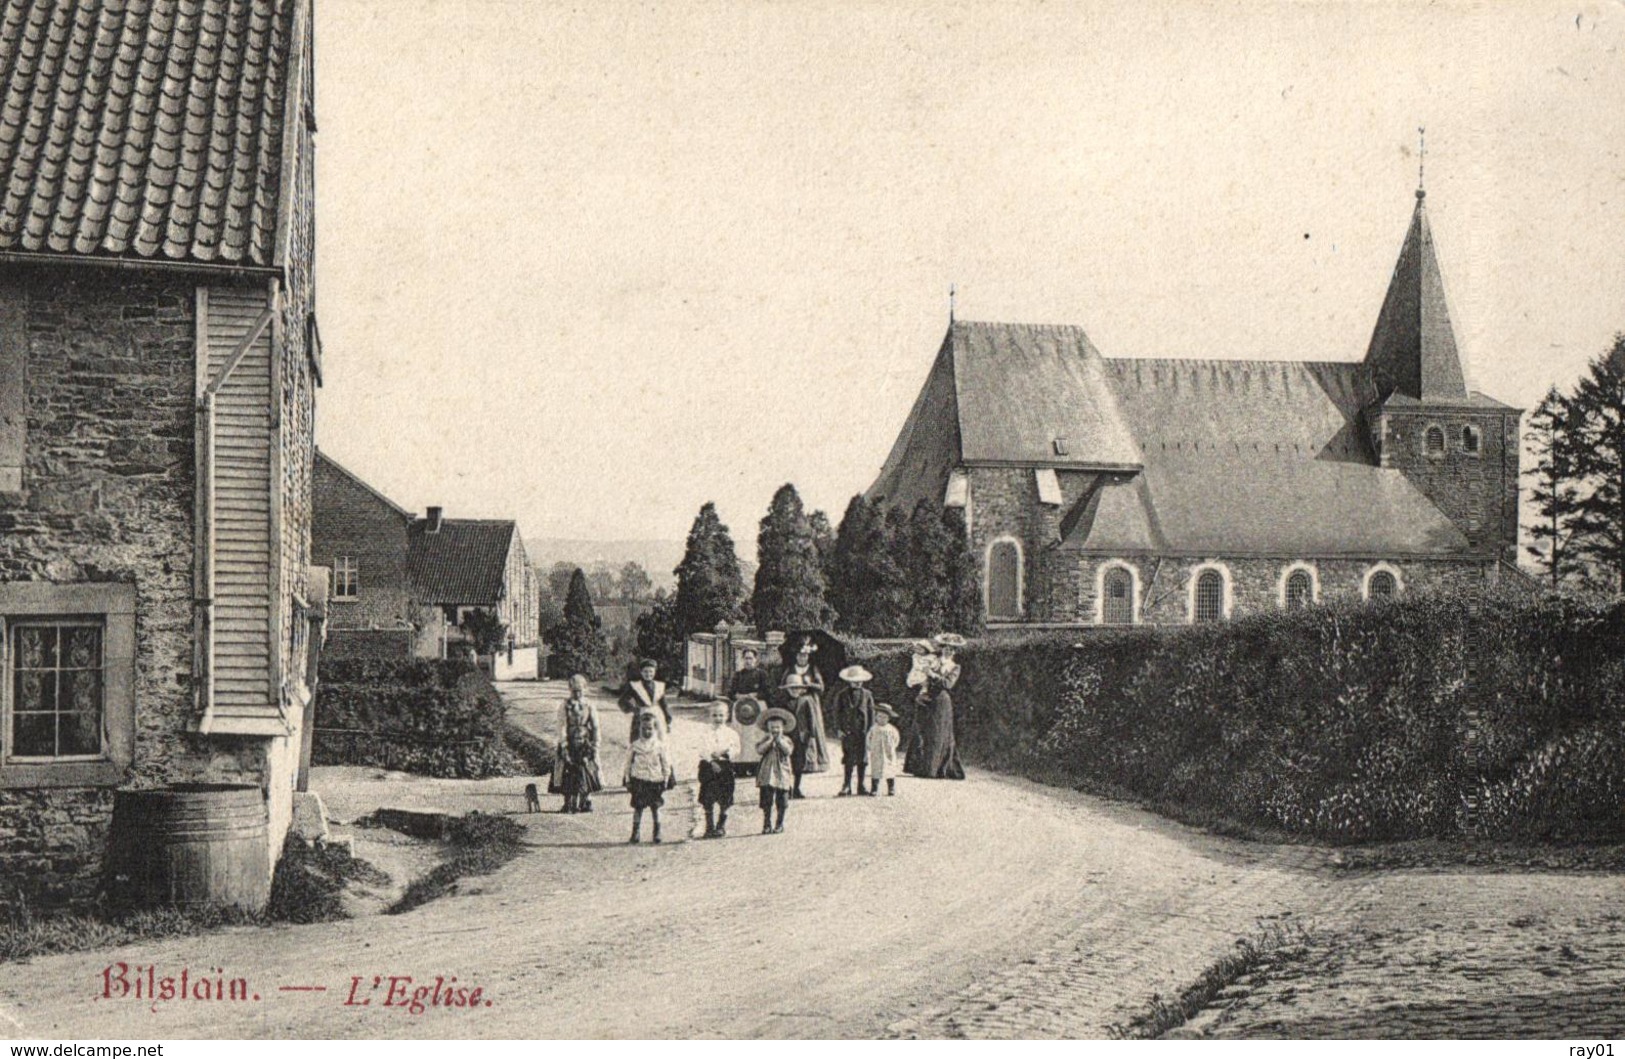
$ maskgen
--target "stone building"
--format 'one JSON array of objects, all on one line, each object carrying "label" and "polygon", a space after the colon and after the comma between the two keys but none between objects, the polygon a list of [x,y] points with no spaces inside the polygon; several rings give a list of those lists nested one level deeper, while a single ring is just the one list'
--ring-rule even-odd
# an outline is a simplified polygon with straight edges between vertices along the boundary
[{"label": "stone building", "polygon": [[307,593],[314,402],[321,371],[311,259],[314,244],[312,35],[310,0],[0,0],[0,531],[0,905],[90,900],[97,888],[115,787],[219,780],[260,786],[267,799],[272,864],[288,825],[308,686],[312,598]]},{"label": "stone building", "polygon": [[868,497],[911,507],[920,499],[964,509],[974,549],[982,558],[986,611],[991,625],[1176,623],[1221,620],[1248,612],[1397,594],[1417,588],[1484,585],[1516,574],[1520,411],[1467,388],[1421,192],[1363,362],[1104,359],[1078,327],[953,322],[905,425]]},{"label": "stone building", "polygon": [[320,451],[316,456],[313,561],[332,570],[326,657],[444,657],[459,650],[463,637],[458,627],[472,610],[492,610],[509,629],[509,643],[492,661],[493,674],[500,679],[537,676],[539,582],[529,563],[517,525],[513,520],[447,519],[440,507],[431,507],[424,518],[415,517]]},{"label": "stone building", "polygon": [[330,570],[328,633],[323,657],[441,657],[445,640],[444,621],[438,609],[417,606],[408,579],[409,536],[415,517],[324,453],[318,450],[315,463],[312,561]]}]

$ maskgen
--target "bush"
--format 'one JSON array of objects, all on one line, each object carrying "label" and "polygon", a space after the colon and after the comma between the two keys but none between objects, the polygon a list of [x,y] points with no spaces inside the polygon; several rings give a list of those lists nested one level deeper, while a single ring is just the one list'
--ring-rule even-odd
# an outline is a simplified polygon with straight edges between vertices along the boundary
[{"label": "bush", "polygon": [[[1625,838],[1625,658],[1625,606],[1597,606],[1551,596],[1415,596],[1379,606],[1319,608],[1180,630],[1141,629],[975,644],[961,655],[965,672],[954,695],[963,753],[985,764],[1128,794],[1187,819],[1339,842],[1458,836],[1585,840]],[[899,691],[908,656],[895,651],[874,653],[865,662],[909,716],[913,698]]]},{"label": "bush", "polygon": [[440,777],[479,778],[504,774],[505,751],[502,740],[506,707],[488,680],[473,664],[463,661],[354,659],[322,663],[317,696],[313,761],[317,764],[361,764]]}]

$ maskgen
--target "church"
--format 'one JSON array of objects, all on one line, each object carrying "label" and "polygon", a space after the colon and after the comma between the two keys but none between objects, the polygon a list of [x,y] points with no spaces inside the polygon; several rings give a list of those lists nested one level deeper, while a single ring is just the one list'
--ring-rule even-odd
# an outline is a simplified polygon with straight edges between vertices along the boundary
[{"label": "church", "polygon": [[1517,579],[1521,411],[1468,388],[1464,360],[1454,334],[1421,189],[1365,358],[1361,362],[1106,358],[1078,327],[954,321],[868,499],[911,509],[921,499],[962,509],[981,570],[989,628],[1217,622],[1250,613]]}]

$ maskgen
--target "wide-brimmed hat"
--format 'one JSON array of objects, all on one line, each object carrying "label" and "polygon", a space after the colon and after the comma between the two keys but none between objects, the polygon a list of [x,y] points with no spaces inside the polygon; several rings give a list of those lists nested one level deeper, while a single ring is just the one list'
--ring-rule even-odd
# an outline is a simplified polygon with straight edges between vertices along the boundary
[{"label": "wide-brimmed hat", "polygon": [[765,729],[767,722],[773,719],[777,719],[783,722],[785,731],[790,732],[796,729],[796,720],[793,714],[781,708],[773,707],[765,711],[760,722],[761,726]]},{"label": "wide-brimmed hat", "polygon": [[874,708],[876,714],[882,714],[888,717],[895,717],[898,713],[897,709],[890,705],[885,703],[877,703]]},{"label": "wide-brimmed hat", "polygon": [[866,669],[859,665],[852,665],[840,670],[839,675],[841,680],[854,684],[867,682],[873,679],[873,675]]},{"label": "wide-brimmed hat", "polygon": [[961,635],[950,632],[937,633],[933,638],[933,643],[940,647],[944,646],[958,649],[966,646],[966,639]]},{"label": "wide-brimmed hat", "polygon": [[916,654],[929,653],[933,650],[933,645],[931,641],[923,639],[919,639],[912,642],[910,646],[911,651]]}]

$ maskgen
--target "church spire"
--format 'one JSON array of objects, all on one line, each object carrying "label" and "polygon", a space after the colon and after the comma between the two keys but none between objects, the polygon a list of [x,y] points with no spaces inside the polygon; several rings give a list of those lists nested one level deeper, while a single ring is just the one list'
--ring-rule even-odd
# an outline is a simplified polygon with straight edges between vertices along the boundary
[{"label": "church spire", "polygon": [[1419,400],[1459,400],[1467,397],[1465,374],[1455,339],[1425,204],[1426,190],[1420,185],[1423,172],[1419,167],[1419,184],[1412,218],[1364,361],[1371,367],[1382,399],[1397,392]]}]

